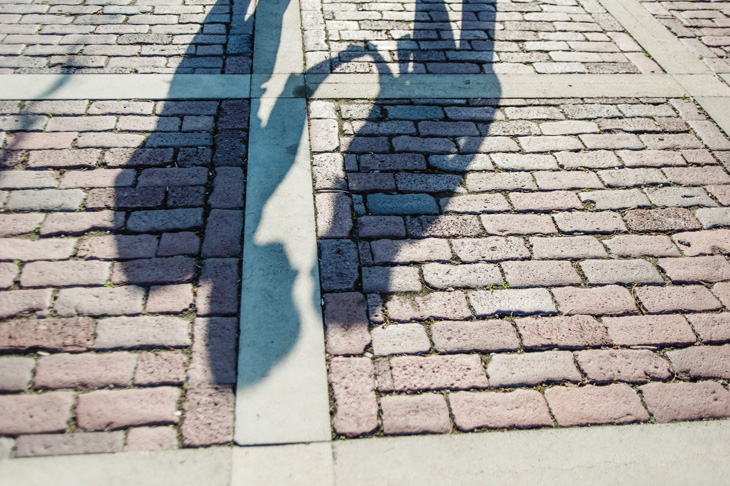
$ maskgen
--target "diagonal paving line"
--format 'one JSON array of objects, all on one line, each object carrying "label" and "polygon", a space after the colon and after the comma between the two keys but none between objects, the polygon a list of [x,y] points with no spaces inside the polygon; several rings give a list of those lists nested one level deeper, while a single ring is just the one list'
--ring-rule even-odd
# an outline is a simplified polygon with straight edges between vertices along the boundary
[{"label": "diagonal paving line", "polygon": [[708,67],[693,54],[687,48],[678,38],[671,33],[647,10],[636,0],[598,0],[601,4],[626,30],[657,63],[669,74],[702,74],[711,73]]},{"label": "diagonal paving line", "polygon": [[730,90],[727,77],[718,77],[675,36],[636,0],[599,0],[606,10],[618,20],[632,37],[641,45],[650,56],[685,89],[688,95],[696,99],[700,105],[726,133],[730,135]]}]

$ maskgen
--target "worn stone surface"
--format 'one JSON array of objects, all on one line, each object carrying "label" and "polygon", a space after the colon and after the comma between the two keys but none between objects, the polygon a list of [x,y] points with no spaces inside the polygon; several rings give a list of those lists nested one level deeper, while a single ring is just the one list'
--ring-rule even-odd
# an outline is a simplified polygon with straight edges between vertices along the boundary
[{"label": "worn stone surface", "polygon": [[649,417],[638,396],[628,385],[620,384],[615,384],[601,387],[590,385],[578,388],[558,387],[550,388],[544,393],[554,417],[561,426],[600,424],[612,423],[616,424],[647,421]]},{"label": "worn stone surface", "polygon": [[329,380],[333,390],[336,410],[333,425],[335,432],[347,436],[357,436],[372,432],[378,426],[378,405],[374,390],[374,370],[371,361],[366,358],[335,358],[330,361]]},{"label": "worn stone surface", "polygon": [[666,360],[647,350],[591,350],[576,352],[576,361],[590,383],[605,383],[616,382],[641,383],[649,381],[660,381],[669,379],[672,375],[672,369]]},{"label": "worn stone surface", "polygon": [[180,429],[183,446],[205,446],[230,443],[233,438],[234,396],[232,388],[227,386],[196,386],[188,389],[183,409],[184,419]]},{"label": "worn stone surface", "polygon": [[454,417],[455,424],[458,429],[466,431],[484,427],[489,428],[530,427],[551,426],[552,422],[545,400],[540,393],[534,390],[516,390],[508,393],[480,392],[457,392],[450,394],[449,399]]},{"label": "worn stone surface", "polygon": [[649,410],[658,422],[715,418],[722,418],[730,416],[730,393],[719,382],[701,381],[694,383],[679,382],[673,383],[652,383],[642,386],[640,390]]},{"label": "worn stone surface", "polygon": [[71,409],[75,395],[71,392],[53,392],[40,395],[0,395],[0,402],[3,412],[0,416],[0,434],[7,435],[36,434],[41,433],[62,432],[66,430],[68,421],[71,417]]},{"label": "worn stone surface", "polygon": [[442,395],[432,394],[423,394],[411,396],[389,396],[381,398],[381,405],[383,412],[383,429],[385,434],[444,433],[451,431],[451,423],[445,399]]},{"label": "worn stone surface", "polygon": [[84,430],[94,430],[117,429],[130,426],[177,423],[179,419],[177,413],[177,402],[180,396],[180,391],[172,387],[161,387],[157,388],[112,391],[108,390],[93,391],[79,397],[76,411],[78,426]]},{"label": "worn stone surface", "polygon": [[537,385],[550,383],[573,382],[580,382],[582,378],[573,361],[572,353],[565,351],[549,351],[545,352],[516,354],[499,354],[492,357],[487,368],[491,387],[508,387],[524,385]]}]

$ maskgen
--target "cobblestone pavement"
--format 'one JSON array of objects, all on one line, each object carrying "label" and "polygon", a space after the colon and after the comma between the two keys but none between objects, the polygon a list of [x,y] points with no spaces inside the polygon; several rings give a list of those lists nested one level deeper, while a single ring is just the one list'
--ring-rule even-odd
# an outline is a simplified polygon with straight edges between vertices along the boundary
[{"label": "cobblestone pavement", "polygon": [[662,2],[646,1],[641,3],[676,35],[698,57],[717,73],[730,73],[730,65],[728,61],[728,51],[730,47],[730,2],[717,1],[705,2],[692,2],[674,1]]},{"label": "cobblestone pavement", "polygon": [[192,3],[120,0],[102,1],[35,0],[27,2],[3,2],[0,6],[0,74],[15,73],[222,73],[236,74],[250,72],[252,48],[253,19],[245,19],[247,4],[237,4],[235,9],[229,0],[197,0]]},{"label": "cobblestone pavement", "polygon": [[323,1],[322,11],[308,10],[303,11],[304,40],[308,68],[314,68],[319,72],[329,72],[328,59],[336,61],[333,71],[365,73],[388,69],[393,72],[478,74],[483,73],[642,73],[661,72],[661,68],[652,61],[624,30],[622,26],[595,0],[557,2],[547,1],[505,1],[482,0],[466,3],[392,2],[374,3]]},{"label": "cobblestone pavement", "polygon": [[232,439],[240,269],[245,142],[249,108],[248,101],[77,101],[1,102],[0,127],[6,131],[0,178],[0,285],[5,291],[0,293],[0,391],[0,434],[16,436],[15,457],[40,455],[171,448],[193,446],[229,443]]},{"label": "cobblestone pavement", "polygon": [[341,135],[319,141],[323,152],[313,156],[320,242],[330,380],[335,403],[334,431],[341,436],[438,432],[461,431],[489,428],[581,425],[725,417],[730,413],[728,320],[720,311],[730,304],[730,266],[725,256],[730,246],[729,184],[730,142],[692,101],[677,99],[505,100],[394,100],[390,102],[315,101],[309,106],[313,124],[337,124]]},{"label": "cobblestone pavement", "polygon": [[[718,75],[727,73],[727,3],[629,0],[423,1],[301,0],[255,4],[225,0],[0,0],[0,76],[62,73],[59,83],[72,85],[87,74],[128,74],[124,79],[161,79],[174,87],[176,75],[217,75],[218,88],[240,73],[251,83],[250,98],[185,99],[185,93],[100,100],[87,93],[58,101],[50,91],[36,99],[0,100],[0,458],[206,447],[238,445],[298,444],[387,435],[480,433],[490,430],[703,420],[730,418],[730,148],[729,121],[710,108],[730,105],[730,88]],[[323,438],[239,441],[241,395],[289,390],[275,381],[314,318],[305,311],[320,295],[306,286],[318,271],[326,349],[301,368],[321,364]],[[262,349],[274,351],[236,376],[247,308],[240,311],[246,249],[255,247],[272,272],[257,304],[265,309],[271,284],[279,282],[292,322],[256,322]],[[590,98],[576,92],[589,87],[618,96],[632,79],[652,93],[671,88],[680,94]],[[286,233],[311,229],[312,260],[291,258],[296,251]],[[674,65],[655,51],[664,34],[690,50]],[[316,228],[280,218],[293,203],[316,211]],[[274,174],[266,183],[245,187],[249,157]],[[524,76],[523,97],[498,97],[510,75]],[[490,93],[467,98],[452,87],[493,80]],[[524,89],[548,78],[563,90],[542,99]],[[628,23],[618,6],[647,16],[646,36]],[[312,196],[297,164],[302,152],[311,159]],[[446,90],[437,100],[422,95],[425,79]],[[269,427],[293,428],[310,417],[286,416]],[[336,89],[339,83],[358,91],[323,97],[316,89]],[[284,193],[303,179],[307,195],[288,199]],[[266,160],[268,146],[284,160]],[[260,207],[248,203],[251,193],[261,196]],[[320,268],[314,263],[315,230]]]}]

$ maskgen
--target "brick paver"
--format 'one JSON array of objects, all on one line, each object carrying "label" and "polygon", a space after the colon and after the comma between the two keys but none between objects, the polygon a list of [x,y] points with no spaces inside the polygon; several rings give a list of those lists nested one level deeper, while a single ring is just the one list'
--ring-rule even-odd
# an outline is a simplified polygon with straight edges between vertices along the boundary
[{"label": "brick paver", "polygon": [[[173,2],[136,4],[124,1],[109,3],[69,4],[63,1],[35,2],[15,2],[11,0],[3,3],[0,13],[0,74],[27,73],[217,73],[238,74],[251,72],[253,19],[244,19],[244,12],[237,11],[230,0],[204,0],[186,4]],[[99,116],[95,118],[56,118],[49,125],[56,130],[82,126],[96,130],[110,129],[115,121],[112,117]],[[31,114],[48,114],[54,105],[65,106],[62,115],[85,114],[85,106],[75,103],[40,102],[27,106],[24,112]],[[189,119],[183,122],[183,130],[196,131],[202,120]],[[121,120],[120,126],[142,127],[151,120]],[[140,103],[127,103],[126,114],[139,114]],[[91,114],[105,114],[102,110]],[[166,127],[175,126],[172,121]]]},{"label": "brick paver", "polygon": [[[725,406],[705,401],[724,394],[728,370],[726,316],[730,284],[725,214],[729,201],[721,196],[729,180],[724,152],[705,143],[686,118],[714,125],[693,104],[670,99],[468,100],[323,100],[310,103],[310,117],[339,123],[340,143],[315,151],[313,168],[317,198],[337,197],[346,212],[333,205],[317,205],[325,303],[342,302],[339,312],[329,304],[326,315],[337,316],[327,334],[330,366],[338,362],[337,377],[333,377],[335,431],[343,435],[441,433],[489,428],[608,424],[728,416]],[[340,368],[343,358],[375,370],[371,378],[347,379]],[[692,404],[681,405],[692,393],[681,387],[697,380],[709,380]],[[497,126],[504,141],[500,149],[479,148],[481,138],[488,141]],[[350,262],[326,249],[333,244],[354,249]],[[375,428],[370,411],[375,399],[381,406],[383,423]],[[342,275],[347,267],[348,279],[329,287],[327,275]],[[518,120],[534,124],[535,131],[508,124]],[[350,429],[337,424],[361,423],[368,416],[368,424]],[[352,148],[356,141],[369,148],[366,154]],[[444,422],[447,404],[455,422]],[[399,144],[406,133],[415,143]]]},{"label": "brick paver", "polygon": [[[661,68],[648,58],[618,22],[596,2],[564,2],[559,5],[541,0],[523,2],[478,0],[466,8],[450,3],[436,4],[412,1],[349,4],[340,0],[324,0],[319,9],[316,4],[306,5],[302,16],[307,69],[317,72],[365,73],[370,72],[458,74],[502,73],[531,74],[591,73],[595,74],[661,72]],[[548,124],[543,130],[546,135],[590,132],[595,129],[595,123]],[[469,111],[451,107],[445,110],[431,109],[426,119],[447,116],[452,120],[451,127],[465,126],[464,117]],[[418,111],[410,110],[409,114],[414,117]]]},{"label": "brick paver", "polygon": [[[2,289],[0,293],[0,399],[4,401],[0,434],[17,438],[14,456],[25,456],[149,450],[231,443],[233,422],[233,386],[235,382],[243,199],[249,101],[132,101],[126,102],[77,100],[52,102],[4,102],[0,122],[8,133],[2,151],[0,185],[8,195],[0,212],[0,250]],[[58,15],[57,19],[81,21],[82,17]],[[48,10],[60,8],[43,4],[29,7]],[[212,10],[203,6],[183,10]]]}]

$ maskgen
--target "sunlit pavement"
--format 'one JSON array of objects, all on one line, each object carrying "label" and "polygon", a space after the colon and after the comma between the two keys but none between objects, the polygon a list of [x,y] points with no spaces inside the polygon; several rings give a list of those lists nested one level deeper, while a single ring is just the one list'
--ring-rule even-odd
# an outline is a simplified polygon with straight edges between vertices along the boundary
[{"label": "sunlit pavement", "polygon": [[0,144],[0,443],[0,475],[11,484],[461,484],[466,483],[727,484],[730,353],[730,210],[729,4],[720,2],[556,1],[532,2],[234,2],[193,0],[184,2],[1,3],[0,8]]}]

